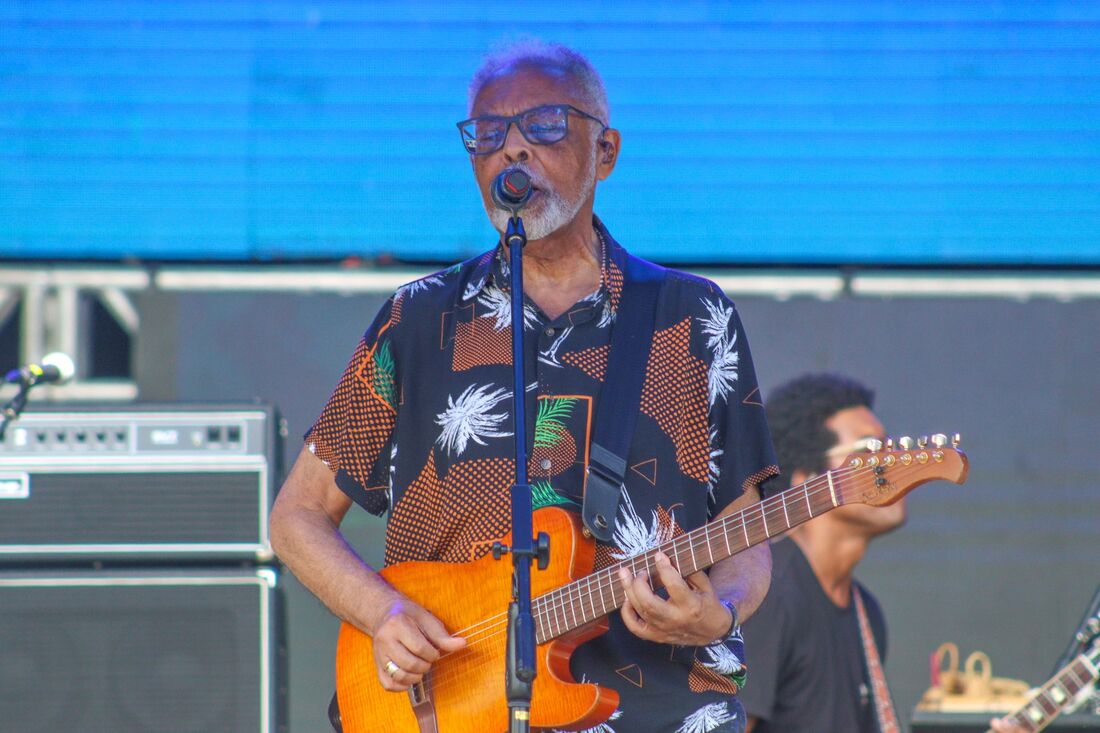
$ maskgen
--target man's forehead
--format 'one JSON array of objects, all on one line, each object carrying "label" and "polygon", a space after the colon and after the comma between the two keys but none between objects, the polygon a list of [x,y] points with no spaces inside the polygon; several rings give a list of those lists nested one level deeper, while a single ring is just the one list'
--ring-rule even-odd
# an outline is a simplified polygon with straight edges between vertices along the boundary
[{"label": "man's forehead", "polygon": [[[488,79],[477,94],[473,108],[474,113],[486,113],[509,114],[542,104],[575,102],[575,81],[567,71],[555,66],[539,62],[520,62],[503,68]],[[503,105],[511,106],[517,109],[486,109]]]}]

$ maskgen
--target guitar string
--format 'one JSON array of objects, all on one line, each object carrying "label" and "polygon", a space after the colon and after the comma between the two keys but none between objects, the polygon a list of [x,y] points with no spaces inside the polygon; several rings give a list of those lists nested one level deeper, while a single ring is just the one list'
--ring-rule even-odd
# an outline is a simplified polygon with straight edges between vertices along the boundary
[{"label": "guitar string", "polygon": [[[660,547],[646,552],[561,587],[539,597],[536,601],[543,601],[536,616],[546,615],[561,610],[565,605],[562,600],[581,601],[583,614],[583,594],[593,597],[593,588],[581,588],[582,583],[598,577],[598,584],[595,589],[602,593],[610,588],[614,602],[616,588],[617,570],[629,564],[636,571],[636,561],[644,559],[646,569],[651,568],[650,558]],[[454,661],[483,650],[473,648],[500,637],[507,624],[505,614],[498,614],[470,627],[470,631],[454,633],[467,639],[467,645],[461,649],[440,656]],[[787,491],[770,500],[766,500],[712,523],[728,525],[738,518],[746,524],[757,522],[765,523],[768,516],[781,512],[786,501]],[[673,546],[673,553],[679,555],[684,549],[701,547],[710,540],[708,534],[701,532],[697,538],[688,533],[663,544]],[[432,686],[444,685],[482,666],[496,661],[496,657],[490,657],[470,666],[441,675],[433,674],[429,678]],[[803,495],[796,498],[800,502],[807,498],[823,494],[829,490],[827,474],[805,482],[801,487]],[[869,473],[874,467],[854,467],[846,466],[831,472],[834,479],[848,477],[858,472]],[[561,615],[562,625],[568,625],[568,621]],[[898,466],[898,473],[908,467]],[[552,603],[544,608],[547,602],[551,602],[552,596]],[[563,633],[559,631],[555,638]],[[689,540],[685,545],[685,538]]]},{"label": "guitar string", "polygon": [[[699,532],[703,527],[692,530],[705,538],[703,542],[694,544],[692,549],[708,545],[710,531],[716,530],[715,525],[727,525],[740,518],[746,523],[762,518],[766,510],[769,516],[778,507],[781,511],[783,502],[776,496],[706,525],[711,528],[706,532]],[[804,483],[800,486],[805,496],[798,497],[799,502],[803,501],[806,497],[821,493],[827,486],[828,480],[827,476],[819,476]],[[596,575],[593,574],[558,587],[540,596],[537,600],[548,602],[557,600],[556,596],[567,593],[572,596],[570,586],[575,586]],[[456,636],[468,637],[475,633],[479,627],[487,623],[499,621],[503,613],[484,620],[464,629],[452,632]],[[847,466],[831,472],[835,478],[843,478],[852,473],[859,471],[864,467],[851,468]],[[648,554],[653,550],[619,562],[615,569]],[[673,544],[678,544],[691,532],[669,541]],[[811,484],[824,481],[826,485],[811,489]],[[753,513],[759,517],[749,516]]]},{"label": "guitar string", "polygon": [[[716,525],[723,525],[722,529],[740,519],[746,524],[763,520],[765,515],[769,517],[783,510],[784,501],[779,498],[787,494],[785,493],[753,505],[735,514],[729,515],[706,525],[707,531],[700,531],[704,526],[664,543],[674,545],[673,551],[678,555],[684,549],[693,550],[710,544],[712,532],[718,532]],[[585,592],[580,586],[597,575],[631,564],[633,569],[634,562],[638,559],[650,556],[658,547],[619,562],[615,565],[553,589],[535,599],[544,603],[556,603],[562,595],[568,594],[568,600],[576,600],[574,591]],[[797,498],[798,503],[822,493],[828,488],[828,476],[819,476],[806,482],[800,486],[804,495]],[[480,630],[479,627],[491,622],[497,622],[505,614],[498,614],[459,631],[455,631],[452,635],[468,638]],[[847,466],[832,472],[834,478],[844,478],[851,474],[865,469],[861,467],[852,468]],[[824,482],[823,486],[811,488],[811,484]],[[685,538],[690,538],[690,542],[683,547]],[[698,533],[699,537],[689,537],[694,533]],[[605,588],[608,586],[601,583],[600,587]],[[555,609],[547,608],[543,612]]]},{"label": "guitar string", "polygon": [[[437,673],[431,675],[429,681],[433,688],[438,685],[447,686],[456,679],[463,677],[471,672],[476,671],[485,665],[499,662],[498,657],[490,656],[471,666],[467,666],[462,670],[452,670],[449,674],[445,672],[441,674]],[[765,517],[781,508],[786,501],[786,492],[784,492],[783,497],[780,501],[762,502],[744,510],[746,515],[742,515],[746,524],[751,521],[766,521]],[[468,656],[464,651],[470,654],[480,652],[485,650],[471,648],[482,643],[495,640],[501,635],[499,622],[490,629],[482,629],[479,637],[462,649],[443,656],[449,657]],[[600,582],[601,593],[608,588],[612,588],[612,597],[614,601],[614,581],[616,577],[613,573],[620,567],[625,566],[628,562],[633,566],[635,561],[642,558],[647,559],[652,556],[654,549],[634,557],[615,566],[603,570],[586,577],[590,579],[598,575],[606,576],[609,583],[605,587],[602,576]],[[827,488],[827,476],[817,478],[826,480],[826,486],[820,486],[811,490],[810,486],[816,479],[804,483],[801,488],[807,496],[824,493]],[[861,470],[865,471],[874,467],[860,467],[854,468],[846,467],[832,472],[834,478],[847,476]],[[666,544],[671,544],[675,545],[690,535],[682,535]],[[739,512],[738,514],[730,515],[718,521],[733,520],[743,513]],[[756,517],[748,517],[747,513],[755,509]],[[900,466],[897,472],[901,473],[904,469],[910,467]],[[555,593],[551,592],[542,596],[539,600]],[[695,545],[694,539],[689,545]],[[798,497],[800,501],[806,497]],[[494,617],[499,621],[500,616]],[[575,582],[568,585],[577,585]],[[553,637],[560,636],[562,632]],[[918,465],[911,468],[919,468]],[[579,587],[574,590],[579,590]]]}]

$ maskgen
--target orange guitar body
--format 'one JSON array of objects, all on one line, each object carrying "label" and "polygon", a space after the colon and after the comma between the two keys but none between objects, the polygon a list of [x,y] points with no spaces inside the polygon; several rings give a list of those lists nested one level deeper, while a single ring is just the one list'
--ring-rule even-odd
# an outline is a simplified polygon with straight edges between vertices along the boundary
[{"label": "orange guitar body", "polygon": [[[426,680],[440,733],[505,733],[510,725],[505,693],[506,613],[511,597],[512,561],[487,555],[471,563],[409,562],[387,567],[380,573],[403,593],[435,614],[451,632],[467,636],[467,648],[437,660]],[[531,727],[580,730],[606,721],[618,706],[618,694],[610,689],[574,682],[569,670],[569,659],[576,646],[608,630],[606,620],[537,646],[538,671],[532,694]],[[416,733],[420,730],[408,693],[387,692],[378,681],[370,636],[344,622],[339,635],[336,663],[337,693],[344,733]],[[551,507],[538,510],[534,516],[534,530],[550,535],[551,560],[547,570],[531,569],[533,598],[593,572],[594,544],[582,537],[577,517],[564,510]]]}]

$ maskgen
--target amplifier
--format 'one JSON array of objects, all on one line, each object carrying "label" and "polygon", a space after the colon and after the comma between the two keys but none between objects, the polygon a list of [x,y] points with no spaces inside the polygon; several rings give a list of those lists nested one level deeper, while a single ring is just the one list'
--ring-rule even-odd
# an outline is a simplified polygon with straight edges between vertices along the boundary
[{"label": "amplifier", "polygon": [[271,567],[248,571],[210,570],[203,571],[129,572],[98,570],[0,573],[0,718],[3,729],[23,733],[53,733],[57,731],[125,731],[129,733],[191,733],[211,731],[274,733],[286,730],[283,627],[277,571]]},{"label": "amplifier", "polygon": [[0,450],[0,563],[38,563],[51,560],[73,562],[125,560],[221,560],[265,562],[273,558],[268,535],[268,514],[280,474],[285,429],[273,407],[256,404],[212,405],[133,405],[121,406],[54,406],[31,409],[12,425]]}]

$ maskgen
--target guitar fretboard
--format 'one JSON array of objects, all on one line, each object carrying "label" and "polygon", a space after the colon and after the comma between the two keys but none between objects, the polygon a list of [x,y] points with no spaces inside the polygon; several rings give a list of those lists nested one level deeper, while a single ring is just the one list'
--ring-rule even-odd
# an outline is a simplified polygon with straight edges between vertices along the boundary
[{"label": "guitar fretboard", "polygon": [[1080,692],[1100,676],[1100,644],[1080,655],[1048,681],[1028,703],[1009,719],[1029,733],[1036,733],[1042,730],[1054,720],[1074,698]]},{"label": "guitar fretboard", "polygon": [[618,577],[619,568],[628,567],[633,575],[645,569],[656,584],[653,556],[659,551],[670,557],[682,576],[687,576],[777,535],[843,504],[845,497],[876,487],[876,482],[883,482],[875,469],[841,467],[747,508],[668,541],[650,551],[630,558],[540,596],[533,601],[537,640],[541,644],[599,619],[622,606],[626,597]]}]

